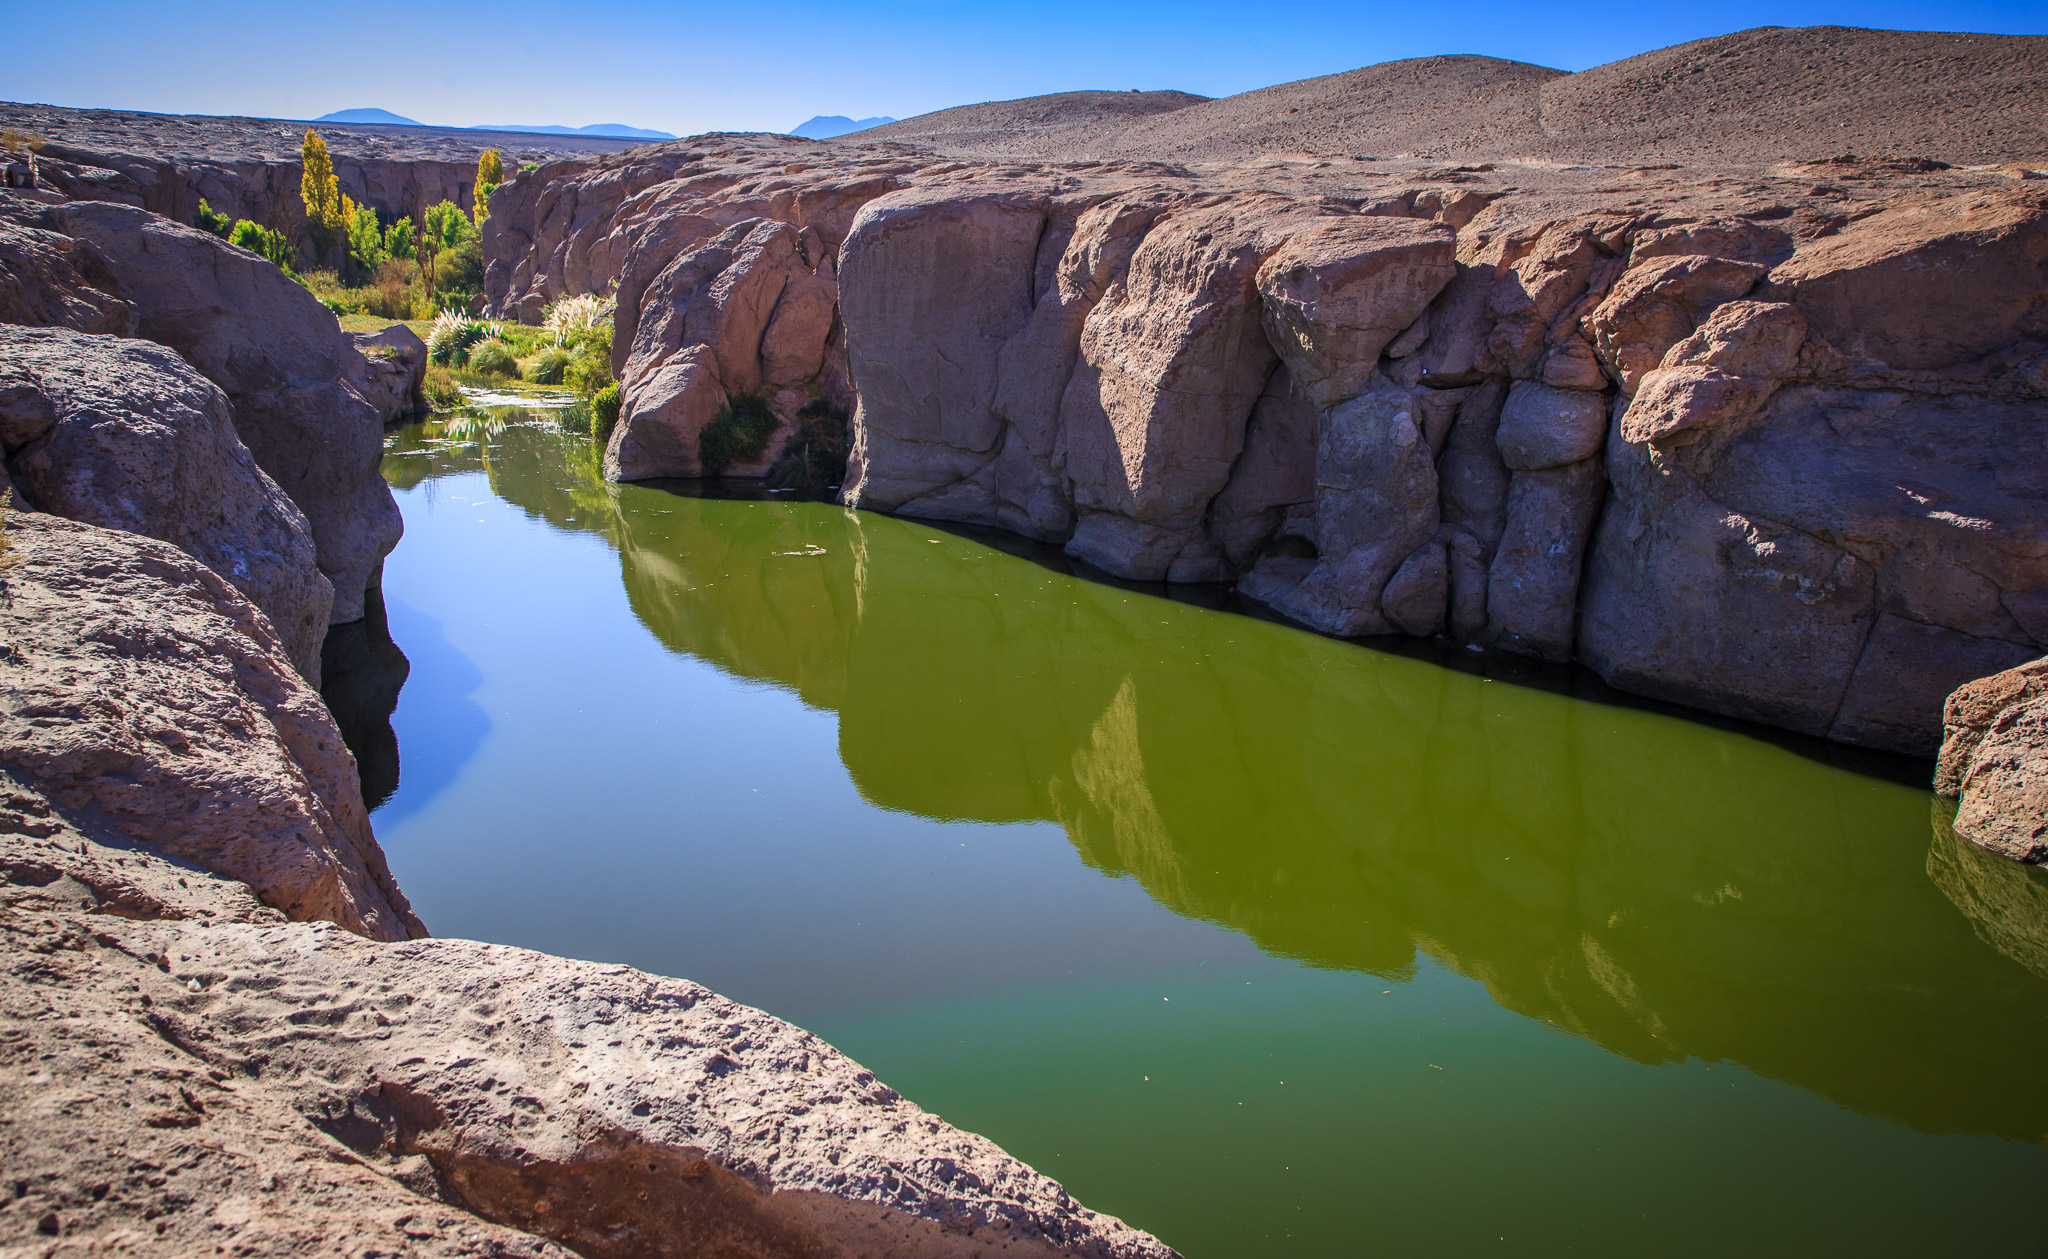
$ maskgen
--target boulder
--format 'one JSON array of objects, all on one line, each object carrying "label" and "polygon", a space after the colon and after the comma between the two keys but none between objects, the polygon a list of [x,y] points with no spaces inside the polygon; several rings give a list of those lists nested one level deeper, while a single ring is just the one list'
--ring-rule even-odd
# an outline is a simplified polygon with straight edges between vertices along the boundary
[{"label": "boulder", "polygon": [[378,940],[426,934],[389,874],[363,807],[355,765],[320,697],[295,670],[268,618],[215,571],[165,542],[38,513],[7,515],[8,556],[19,561],[3,577],[10,606],[9,704],[0,711],[0,771],[48,803],[43,814],[117,845],[143,848],[247,884],[262,901],[296,920],[323,919]]},{"label": "boulder", "polygon": [[1515,381],[1507,396],[1496,433],[1496,443],[1505,467],[1518,471],[1543,469],[1585,461],[1599,452],[1607,426],[1607,403],[1603,394],[1556,388],[1532,381]]},{"label": "boulder", "polygon": [[2032,864],[2048,860],[2048,657],[1962,685],[1947,698],[1943,715],[1944,732],[1934,782],[1936,793],[1959,802],[1952,824],[1956,834],[2000,854]]},{"label": "boulder", "polygon": [[0,436],[9,472],[37,508],[74,520],[164,540],[213,569],[265,613],[301,676],[317,687],[333,592],[319,568],[305,516],[257,465],[237,436],[225,395],[172,351],[147,341],[0,324]]},{"label": "boulder", "polygon": [[1691,334],[1716,306],[1747,295],[1767,269],[1753,262],[1699,255],[1655,256],[1627,270],[1598,307],[1584,321],[1600,360],[1614,372],[1625,392],[1635,393],[1644,373],[1658,366],[1672,346]]},{"label": "boulder", "polygon": [[334,585],[333,621],[344,624],[362,617],[362,597],[402,532],[402,520],[379,470],[382,454],[382,417],[346,380],[354,351],[329,310],[274,265],[208,234],[130,206],[77,201],[50,206],[43,217],[48,228],[92,246],[122,297],[137,309],[136,335],[171,347],[227,394],[240,437],[260,466],[306,514],[317,547],[321,570]]},{"label": "boulder", "polygon": [[102,260],[89,244],[32,225],[42,206],[11,194],[0,193],[0,322],[69,328],[77,331],[125,336],[134,333],[135,308],[111,291]]},{"label": "boulder", "polygon": [[426,413],[427,407],[420,392],[429,355],[425,343],[405,324],[394,324],[376,333],[347,334],[357,355],[353,358],[344,357],[344,375],[349,385],[377,411],[384,425],[398,424]]},{"label": "boulder", "polygon": [[1443,224],[1415,219],[1347,215],[1315,218],[1293,230],[1259,267],[1257,278],[1266,335],[1288,364],[1291,375],[1318,408],[1327,408],[1363,392],[1377,369],[1382,352],[1417,321],[1455,274],[1455,233]]}]

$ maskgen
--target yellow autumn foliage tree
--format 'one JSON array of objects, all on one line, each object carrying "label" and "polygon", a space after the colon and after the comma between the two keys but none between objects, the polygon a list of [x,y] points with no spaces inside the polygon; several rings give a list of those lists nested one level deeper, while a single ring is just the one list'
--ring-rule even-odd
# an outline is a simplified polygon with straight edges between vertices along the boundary
[{"label": "yellow autumn foliage tree", "polygon": [[343,222],[338,181],[327,146],[318,133],[309,128],[301,146],[302,168],[301,194],[309,232],[321,261],[326,262],[332,244],[338,237]]},{"label": "yellow autumn foliage tree", "polygon": [[473,222],[480,227],[489,214],[489,198],[491,190],[503,182],[502,158],[499,150],[494,148],[483,151],[479,158],[475,184],[473,207]]}]

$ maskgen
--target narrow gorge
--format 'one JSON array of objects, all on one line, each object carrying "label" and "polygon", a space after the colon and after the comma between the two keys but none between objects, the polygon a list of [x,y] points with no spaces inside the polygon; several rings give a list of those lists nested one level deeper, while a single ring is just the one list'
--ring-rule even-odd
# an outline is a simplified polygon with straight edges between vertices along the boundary
[{"label": "narrow gorge", "polygon": [[[1763,28],[1569,74],[1485,57],[1424,57],[1212,100],[1179,92],[1086,92],[950,109],[830,140],[725,132],[660,143],[360,124],[327,128],[335,187],[385,225],[445,202],[482,260],[470,318],[507,366],[426,392],[449,353],[424,321],[348,314],[295,273],[325,256],[300,197],[302,124],[0,104],[10,141],[0,202],[0,609],[0,1249],[11,1255],[1188,1255],[1538,1251],[2003,1253],[2037,1227],[2009,1189],[2048,1169],[2048,1115],[1991,1069],[2048,1042],[2048,446],[2048,138],[2037,117],[2048,38]],[[578,302],[609,332],[609,362],[579,382],[526,352],[570,353],[559,313]],[[201,229],[221,210],[280,232],[272,259]],[[479,153],[500,143],[505,181],[478,189]],[[735,451],[720,433],[749,416],[765,431]]]}]

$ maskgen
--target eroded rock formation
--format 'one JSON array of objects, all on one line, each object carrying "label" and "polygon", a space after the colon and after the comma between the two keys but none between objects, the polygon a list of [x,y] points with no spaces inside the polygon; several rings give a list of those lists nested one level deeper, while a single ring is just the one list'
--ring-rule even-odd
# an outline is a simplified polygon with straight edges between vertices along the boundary
[{"label": "eroded rock formation", "polygon": [[[0,322],[51,326],[152,342],[168,347],[225,396],[236,434],[256,463],[303,515],[317,553],[318,574],[332,585],[331,622],[344,624],[362,617],[363,593],[378,577],[383,559],[403,531],[396,506],[379,472],[383,415],[358,391],[358,383],[388,395],[396,383],[390,365],[368,363],[322,304],[270,263],[207,234],[131,206],[0,195]],[[302,633],[286,628],[296,658],[317,659],[317,637],[307,657]],[[150,409],[131,392],[137,411]]]},{"label": "eroded rock formation", "polygon": [[1939,742],[1941,700],[1956,686],[2039,655],[2048,643],[2048,466],[2033,456],[2048,400],[2048,195],[2004,173],[1861,159],[1700,174],[1332,163],[1184,169],[1148,164],[997,165],[942,161],[913,148],[708,137],[529,172],[509,184],[487,231],[490,300],[529,320],[558,295],[616,287],[624,409],[605,464],[614,479],[696,475],[698,435],[731,396],[762,393],[790,430],[808,396],[853,409],[849,505],[1013,529],[1123,578],[1220,582],[1330,633],[1437,635],[1559,662],[1581,660],[1626,689],[1858,745],[1929,755]]}]

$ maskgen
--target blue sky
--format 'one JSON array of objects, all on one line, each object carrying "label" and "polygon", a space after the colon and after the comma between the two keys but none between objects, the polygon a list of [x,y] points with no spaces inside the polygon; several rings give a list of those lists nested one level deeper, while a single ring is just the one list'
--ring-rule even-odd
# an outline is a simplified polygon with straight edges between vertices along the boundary
[{"label": "blue sky", "polygon": [[1479,53],[1575,70],[1697,38],[1760,25],[1842,25],[2048,34],[2048,0],[1677,4],[1608,0],[1518,5],[1481,0],[1388,3],[1054,0],[1002,5],[886,0],[854,5],[803,0],[779,5],[659,3],[648,0],[545,4],[527,0],[417,6],[265,5],[209,9],[139,0],[68,0],[62,5],[5,0],[10,47],[0,98],[79,106],[308,119],[341,108],[379,107],[438,125],[622,123],[685,134],[710,130],[784,130],[815,114],[910,116],[947,106],[1082,88],[1172,88],[1217,96],[1392,59],[1440,53]]}]

